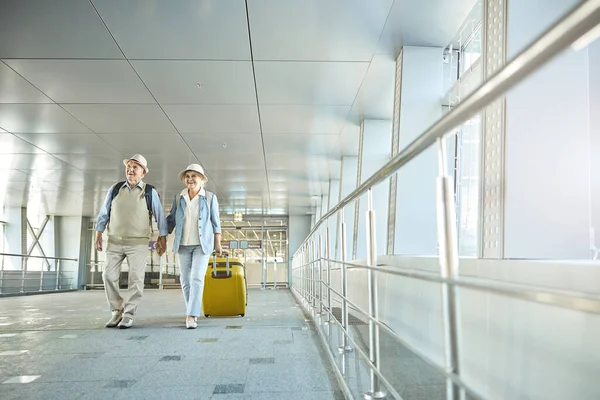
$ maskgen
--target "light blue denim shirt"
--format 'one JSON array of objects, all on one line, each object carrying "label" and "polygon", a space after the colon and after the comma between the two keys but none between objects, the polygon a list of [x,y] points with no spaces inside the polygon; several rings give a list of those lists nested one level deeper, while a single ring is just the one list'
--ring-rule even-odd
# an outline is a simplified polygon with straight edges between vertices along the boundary
[{"label": "light blue denim shirt", "polygon": [[[213,194],[210,211],[206,195],[200,195],[198,219],[198,229],[201,249],[204,254],[211,254],[214,250],[214,234],[221,234],[221,229],[219,215],[219,206],[217,196]],[[175,236],[173,244],[173,252],[177,252],[181,242],[185,217],[185,210],[187,203],[182,195],[175,195],[170,213],[167,217],[168,229],[170,234],[175,228]],[[179,196],[179,202],[176,201]]]},{"label": "light blue denim shirt", "polygon": [[[157,191],[153,188],[152,191],[152,213],[154,216],[158,226],[159,232],[159,236],[167,236],[167,223],[162,205]],[[109,221],[109,216],[112,202],[111,195],[111,190],[109,189],[105,199],[104,204],[99,213],[97,219],[95,230],[103,233]],[[144,184],[141,180],[136,187],[144,188]],[[114,188],[118,190],[126,186],[131,191],[126,181],[121,188]]]}]

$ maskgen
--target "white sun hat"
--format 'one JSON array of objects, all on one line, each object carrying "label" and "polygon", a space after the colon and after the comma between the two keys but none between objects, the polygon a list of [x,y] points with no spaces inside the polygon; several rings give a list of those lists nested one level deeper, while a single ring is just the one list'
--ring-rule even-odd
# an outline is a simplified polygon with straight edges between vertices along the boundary
[{"label": "white sun hat", "polygon": [[197,172],[203,176],[206,181],[207,179],[206,175],[202,166],[198,164],[189,164],[186,169],[182,170],[179,174],[179,179],[184,182],[186,172],[191,171]]},{"label": "white sun hat", "polygon": [[147,166],[147,160],[140,154],[136,154],[131,157],[132,158],[125,159],[124,158],[123,163],[126,167],[129,161],[133,161],[139,164],[144,169],[146,174],[150,171],[149,170]]}]

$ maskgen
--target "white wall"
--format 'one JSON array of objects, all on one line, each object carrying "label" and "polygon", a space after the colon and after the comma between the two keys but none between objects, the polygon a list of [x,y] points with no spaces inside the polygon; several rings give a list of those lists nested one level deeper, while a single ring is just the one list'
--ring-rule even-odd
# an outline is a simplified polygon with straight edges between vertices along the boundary
[{"label": "white wall", "polygon": [[588,47],[589,63],[589,106],[590,128],[590,158],[591,164],[590,168],[591,172],[591,215],[592,221],[591,225],[595,232],[595,245],[600,247],[600,111],[600,40],[597,40]]},{"label": "white wall", "polygon": [[[311,228],[311,216],[296,216],[290,215],[288,222],[288,242],[289,249],[288,253],[289,257],[289,265],[292,265],[293,255],[297,250],[309,233]],[[289,267],[289,282],[292,283],[292,269]]]},{"label": "white wall", "polygon": [[[344,156],[342,159],[341,171],[340,194],[340,200],[343,199],[356,189],[356,182],[358,163],[358,157],[354,156]],[[356,203],[352,202],[345,207],[344,212],[344,221],[346,225],[346,246],[348,259],[350,259],[353,251],[353,237],[354,227],[355,207]],[[336,252],[334,252],[335,258],[340,259],[341,249],[338,244]]]},{"label": "white wall", "polygon": [[[391,138],[392,122],[387,120],[363,120],[364,128],[364,134],[362,154],[361,179],[360,185],[390,160],[391,150]],[[389,196],[389,178],[374,186],[372,195],[373,199],[373,209],[375,213],[375,222],[376,254],[384,253],[387,246],[387,226],[389,207],[388,208]],[[367,194],[360,197],[359,210],[359,219],[356,258],[361,259],[367,257],[367,245],[366,241],[367,223],[367,208],[368,204]]]},{"label": "white wall", "polygon": [[[56,257],[79,259],[80,253],[81,237],[85,233],[81,231],[82,227],[82,217],[54,216],[54,235],[55,241]],[[79,261],[61,261],[60,270],[67,276],[72,278],[73,289],[79,288]]]},{"label": "white wall", "polygon": [[[590,195],[589,189],[590,159],[589,155],[588,50],[576,52],[568,50],[530,77],[507,95],[506,148],[505,242],[504,254],[505,258],[545,258],[576,259],[589,258]],[[577,2],[573,0],[531,0],[524,2],[509,2],[508,27],[509,59],[513,56]]]},{"label": "white wall", "polygon": [[[15,207],[5,207],[3,220],[8,223],[5,227],[5,234],[4,253],[21,254],[22,250],[21,245],[21,208]],[[21,270],[21,257],[4,257],[4,266],[5,270]]]},{"label": "white wall", "polygon": [[[397,187],[395,253],[400,254],[430,255],[437,254],[436,198],[435,189],[438,168],[436,154],[436,150],[433,146],[401,169],[398,173]],[[400,119],[399,147],[401,151],[441,116],[442,85],[443,77],[442,49],[404,46],[403,50],[402,67],[402,83]]]}]

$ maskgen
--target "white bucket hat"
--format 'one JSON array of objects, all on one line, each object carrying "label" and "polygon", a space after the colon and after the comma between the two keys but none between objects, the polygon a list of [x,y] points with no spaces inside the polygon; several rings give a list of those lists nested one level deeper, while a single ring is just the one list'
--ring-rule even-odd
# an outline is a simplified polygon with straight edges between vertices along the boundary
[{"label": "white bucket hat", "polygon": [[126,167],[129,161],[133,161],[139,164],[144,169],[146,174],[150,171],[149,170],[147,166],[147,160],[140,154],[136,154],[131,157],[132,158],[125,159],[124,158],[123,163]]},{"label": "white bucket hat", "polygon": [[198,164],[189,164],[186,169],[182,170],[179,174],[179,178],[181,181],[185,181],[185,176],[186,172],[191,171],[197,172],[203,176],[206,181],[207,179],[206,175],[202,166]]}]

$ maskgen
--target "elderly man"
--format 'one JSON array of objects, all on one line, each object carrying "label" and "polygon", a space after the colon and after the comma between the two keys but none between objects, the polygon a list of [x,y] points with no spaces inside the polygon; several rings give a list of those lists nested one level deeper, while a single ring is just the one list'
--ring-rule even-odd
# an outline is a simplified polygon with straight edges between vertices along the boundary
[{"label": "elderly man", "polygon": [[[115,184],[109,190],[102,208],[97,218],[96,228],[96,250],[102,251],[102,234],[108,225],[107,263],[103,276],[106,296],[113,316],[104,326],[109,327],[130,328],[133,324],[133,319],[143,293],[145,267],[149,241],[151,237],[153,214],[158,225],[159,235],[156,245],[159,257],[166,251],[167,223],[160,199],[156,190],[150,185],[144,183],[142,179],[148,172],[147,161],[142,155],[137,154],[123,161],[126,168],[126,181]],[[126,302],[119,293],[120,266],[126,257],[129,265],[128,286],[128,297]]]}]

